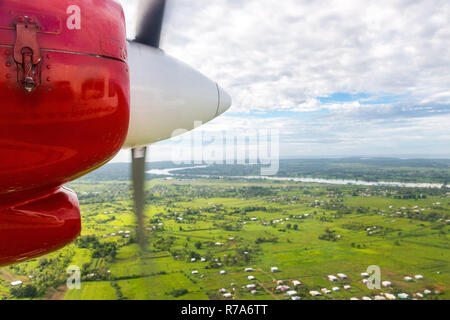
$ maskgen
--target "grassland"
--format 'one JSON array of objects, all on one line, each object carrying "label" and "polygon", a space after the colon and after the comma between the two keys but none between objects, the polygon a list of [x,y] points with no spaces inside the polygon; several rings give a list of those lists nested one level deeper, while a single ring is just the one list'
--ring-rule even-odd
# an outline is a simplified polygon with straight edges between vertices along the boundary
[{"label": "grassland", "polygon": [[[450,244],[449,240],[450,190],[413,189],[323,185],[283,182],[206,179],[154,179],[148,186],[146,225],[149,242],[147,253],[140,252],[134,238],[134,221],[128,183],[121,181],[107,181],[85,180],[70,185],[78,192],[83,212],[83,239],[95,239],[95,244],[86,246],[79,241],[52,255],[0,270],[0,298],[15,299],[10,292],[9,282],[18,278],[39,288],[38,298],[51,298],[52,288],[63,288],[66,277],[65,269],[71,264],[82,268],[83,279],[81,290],[67,290],[57,296],[68,299],[225,299],[218,289],[224,288],[235,299],[288,299],[283,291],[276,290],[277,282],[281,280],[292,288],[292,280],[298,280],[303,284],[296,289],[301,299],[343,299],[373,297],[382,293],[406,293],[413,299],[415,293],[431,290],[423,299],[450,299]],[[371,291],[362,281],[361,273],[371,264],[381,267],[382,280],[392,281],[392,287]],[[313,298],[309,294],[309,290],[337,287],[339,291]],[[331,283],[326,276],[343,272],[349,278]],[[102,253],[103,244],[110,244],[116,249],[113,254]],[[404,281],[404,276],[423,275],[423,280]],[[257,293],[251,294],[247,284],[255,284]],[[278,267],[279,272],[271,273],[271,267]],[[244,272],[247,267],[253,268],[254,272]],[[344,290],[343,285],[351,285],[350,290]],[[256,280],[247,279],[251,274]]]}]

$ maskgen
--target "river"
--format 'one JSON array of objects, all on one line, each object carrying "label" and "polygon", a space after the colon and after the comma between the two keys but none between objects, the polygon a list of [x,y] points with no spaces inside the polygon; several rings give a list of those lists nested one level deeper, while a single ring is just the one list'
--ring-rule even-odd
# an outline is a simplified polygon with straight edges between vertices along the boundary
[{"label": "river", "polygon": [[[393,182],[383,181],[375,182],[356,180],[332,179],[297,177],[287,177],[265,176],[227,176],[201,175],[194,175],[195,177],[204,178],[218,178],[241,179],[253,180],[257,179],[261,179],[275,181],[285,181],[309,183],[340,185],[378,186],[396,187],[413,188],[423,188],[440,189],[445,185],[436,183],[400,182]],[[178,171],[200,168],[205,168],[208,166],[198,166],[194,167],[175,168],[165,169],[154,169],[146,172],[153,175],[159,175],[176,177],[183,175],[175,173]],[[446,186],[450,188],[450,185]]]}]

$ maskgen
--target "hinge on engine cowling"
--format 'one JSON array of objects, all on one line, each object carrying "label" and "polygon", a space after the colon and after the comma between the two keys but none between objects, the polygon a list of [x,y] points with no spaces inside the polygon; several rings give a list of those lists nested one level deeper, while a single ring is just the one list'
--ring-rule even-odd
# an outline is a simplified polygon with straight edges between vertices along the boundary
[{"label": "hinge on engine cowling", "polygon": [[14,59],[18,67],[18,71],[17,80],[19,84],[27,93],[31,93],[39,87],[41,82],[41,59],[40,48],[37,39],[38,26],[31,18],[25,17],[20,17],[15,21],[16,33],[16,41],[14,47]]}]

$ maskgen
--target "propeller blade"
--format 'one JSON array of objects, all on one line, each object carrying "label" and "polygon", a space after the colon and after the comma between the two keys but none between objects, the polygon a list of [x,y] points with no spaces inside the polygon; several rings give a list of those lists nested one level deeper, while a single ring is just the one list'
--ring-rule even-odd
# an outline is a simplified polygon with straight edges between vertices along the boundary
[{"label": "propeller blade", "polygon": [[144,223],[145,197],[146,155],[147,151],[147,147],[140,147],[132,149],[132,174],[134,197],[135,212],[137,221],[137,236],[138,242],[142,250],[145,251],[146,247],[145,231],[144,227]]},{"label": "propeller blade", "polygon": [[164,18],[165,9],[166,5],[166,0],[141,0],[139,6],[139,12],[141,15],[138,21],[136,33],[136,37],[134,41],[154,47],[159,48],[160,43],[161,31]]}]

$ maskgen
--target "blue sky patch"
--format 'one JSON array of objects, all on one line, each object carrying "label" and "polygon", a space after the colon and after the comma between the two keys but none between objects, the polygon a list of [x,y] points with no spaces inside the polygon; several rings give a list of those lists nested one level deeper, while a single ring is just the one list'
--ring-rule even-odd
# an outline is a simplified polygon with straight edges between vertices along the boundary
[{"label": "blue sky patch", "polygon": [[390,104],[399,102],[401,97],[393,95],[373,95],[366,93],[354,93],[356,94],[348,93],[335,93],[327,97],[318,97],[317,99],[321,102],[326,104],[329,103],[341,103],[358,101],[361,105],[380,104]]}]

